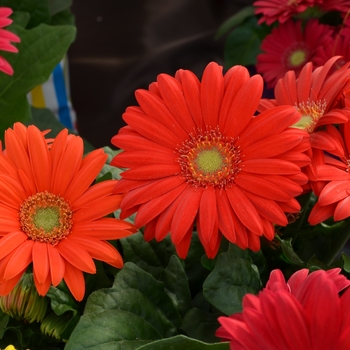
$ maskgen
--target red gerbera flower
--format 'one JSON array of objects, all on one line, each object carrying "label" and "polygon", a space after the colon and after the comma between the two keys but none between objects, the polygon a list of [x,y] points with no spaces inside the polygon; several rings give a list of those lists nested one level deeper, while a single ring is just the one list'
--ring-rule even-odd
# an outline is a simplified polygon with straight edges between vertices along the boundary
[{"label": "red gerbera flower", "polygon": [[350,8],[350,0],[314,0],[314,5],[319,7],[322,11],[326,12],[333,11],[338,11],[344,14],[348,13]]},{"label": "red gerbera flower", "polygon": [[333,216],[334,220],[337,221],[344,220],[350,216],[350,198],[349,194],[350,182],[349,168],[350,162],[350,122],[342,125],[340,133],[334,126],[331,130],[332,130],[330,141],[341,149],[341,152],[337,152],[336,157],[332,156],[332,154],[326,154],[324,157],[324,163],[317,166],[317,177],[319,181],[325,181],[327,183],[319,194],[318,202],[314,206],[311,211],[309,218],[309,223],[315,225]]},{"label": "red gerbera flower", "polygon": [[302,22],[290,20],[276,28],[262,41],[261,48],[263,52],[257,56],[257,64],[256,66],[258,73],[262,74],[264,79],[267,83],[268,87],[274,87],[277,81],[285,75],[288,71],[293,70],[297,77],[303,67],[308,62],[312,62],[315,67],[325,64],[322,60],[325,56],[323,52],[324,48],[332,43],[332,37],[333,29],[327,25],[321,24],[315,19],[307,21],[304,29],[302,29]]},{"label": "red gerbera flower", "polygon": [[29,265],[33,262],[33,274],[36,287],[40,295],[45,295],[51,284],[57,286],[63,278],[76,300],[82,300],[85,290],[83,272],[96,273],[95,265],[92,259],[102,260],[120,269],[123,264],[121,256],[113,246],[105,241],[125,237],[135,231],[131,224],[112,218],[102,218],[119,208],[122,197],[112,193],[116,181],[105,181],[89,187],[100,171],[108,156],[101,150],[93,151],[83,159],[83,143],[80,137],[67,134],[67,130],[63,130],[54,140],[50,148],[41,132],[34,126],[24,127],[21,123],[16,123],[13,130],[9,128],[5,133],[5,150],[0,156],[0,237],[0,295],[6,295],[11,291]]},{"label": "red gerbera flower", "polygon": [[216,255],[222,234],[229,240],[244,249],[248,247],[255,251],[260,248],[259,236],[264,235],[271,240],[274,236],[274,223],[286,226],[287,220],[284,212],[295,212],[299,210],[299,205],[294,197],[301,193],[301,185],[307,180],[294,161],[302,157],[300,147],[308,133],[288,127],[300,119],[294,107],[284,106],[269,110],[254,117],[262,92],[262,78],[257,75],[250,78],[247,69],[241,66],[232,67],[223,78],[222,68],[215,63],[211,63],[206,67],[201,83],[191,71],[179,70],[174,78],[164,74],[159,75],[156,83],[151,84],[149,91],[138,90],[135,95],[141,107],[129,107],[122,117],[128,124],[112,140],[113,144],[125,150],[114,158],[113,165],[130,169],[122,173],[122,178],[116,187],[116,192],[127,193],[121,204],[123,218],[137,212],[135,224],[139,227],[146,225],[145,232],[146,239],[162,240],[170,231],[179,256],[186,257],[195,223],[199,236],[209,258]]},{"label": "red gerbera flower", "polygon": [[[323,151],[327,151],[338,155],[342,152],[338,145],[332,141],[330,134],[324,130],[317,130],[325,125],[346,123],[350,115],[350,108],[335,108],[337,105],[343,91],[349,84],[350,74],[349,63],[331,74],[329,73],[340,57],[334,57],[327,61],[325,65],[312,71],[312,63],[307,63],[301,71],[299,78],[297,79],[293,70],[286,73],[285,77],[279,80],[274,90],[275,95],[275,99],[262,99],[259,106],[259,111],[264,111],[277,106],[284,105],[290,105],[295,107],[301,117],[299,121],[294,127],[300,128],[311,134],[311,148],[308,154],[312,160],[312,164],[304,169],[310,181],[316,182],[318,179],[316,173],[316,166],[323,162]],[[313,189],[318,195],[320,189],[313,187]],[[317,185],[321,185],[318,181]]]},{"label": "red gerbera flower", "polygon": [[280,23],[284,23],[294,15],[298,14],[304,11],[309,7],[313,6],[314,0],[258,0],[253,3],[253,5],[255,8],[255,14],[262,14],[262,16],[258,22],[260,24],[265,22],[268,26],[269,25],[276,21]]},{"label": "red gerbera flower", "polygon": [[350,289],[348,289],[339,297],[339,292],[350,284],[344,276],[339,275],[340,268],[327,271],[320,270],[307,275],[309,270],[303,269],[294,274],[286,284],[282,273],[277,270],[272,271],[268,285],[258,296],[250,294],[245,295],[243,299],[243,311],[228,317],[219,317],[220,327],[215,334],[219,337],[230,342],[230,348],[236,350],[278,350],[282,349],[289,350],[327,350],[331,349],[346,350],[350,347]]},{"label": "red gerbera flower", "polygon": [[[12,9],[4,7],[0,7],[0,50],[17,53],[18,49],[10,43],[13,42],[20,42],[20,38],[16,35],[7,30],[3,29],[5,27],[9,25],[14,21],[8,18],[12,13]],[[11,66],[7,60],[0,56],[0,70],[9,75],[13,75],[13,70]]]}]

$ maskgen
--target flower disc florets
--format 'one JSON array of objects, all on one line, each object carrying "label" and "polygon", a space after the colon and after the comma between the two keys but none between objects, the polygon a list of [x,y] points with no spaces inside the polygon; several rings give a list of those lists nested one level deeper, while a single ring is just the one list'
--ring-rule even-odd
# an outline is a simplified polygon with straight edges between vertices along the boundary
[{"label": "flower disc florets", "polygon": [[197,187],[201,186],[206,187],[209,185],[221,188],[231,185],[236,174],[240,171],[239,164],[241,161],[239,147],[235,146],[235,138],[225,137],[217,128],[214,130],[200,131],[199,129],[196,135],[191,134],[189,139],[182,143],[182,147],[178,150],[179,156],[178,160],[181,167],[181,175],[185,178],[188,183]]},{"label": "flower disc florets", "polygon": [[47,243],[56,244],[64,238],[70,233],[73,223],[73,213],[69,205],[65,199],[60,196],[44,191],[31,196],[20,206],[20,222],[22,229],[32,240]]}]

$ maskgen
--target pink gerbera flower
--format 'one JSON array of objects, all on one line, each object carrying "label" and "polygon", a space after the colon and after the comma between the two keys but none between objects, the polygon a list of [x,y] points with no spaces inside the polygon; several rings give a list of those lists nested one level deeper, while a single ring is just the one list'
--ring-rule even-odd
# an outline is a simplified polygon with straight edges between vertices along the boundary
[{"label": "pink gerbera flower", "polygon": [[[16,53],[19,52],[17,48],[10,43],[15,41],[16,43],[20,42],[20,38],[16,35],[7,30],[3,29],[5,27],[9,25],[14,21],[8,18],[12,13],[12,9],[4,7],[0,7],[0,50]],[[0,71],[1,71],[9,75],[13,75],[13,69],[10,64],[7,60],[0,56]]]},{"label": "pink gerbera flower", "polygon": [[112,140],[113,144],[125,150],[114,158],[112,165],[129,169],[122,173],[122,178],[116,187],[116,193],[127,193],[121,204],[123,218],[137,212],[135,223],[139,227],[145,226],[145,239],[161,240],[169,233],[180,257],[186,257],[195,223],[195,228],[208,256],[213,258],[218,250],[222,235],[242,248],[260,249],[260,235],[270,240],[274,238],[274,223],[285,226],[288,222],[284,212],[297,212],[300,207],[294,197],[302,192],[300,185],[307,182],[294,160],[299,158],[305,149],[300,150],[299,146],[309,135],[303,131],[288,127],[299,120],[297,111],[292,106],[281,106],[254,116],[262,94],[262,80],[260,75],[250,77],[247,69],[241,66],[234,66],[223,76],[221,67],[212,62],[206,67],[201,83],[191,71],[179,70],[174,78],[165,74],[159,75],[156,83],[151,84],[149,91],[139,90],[135,93],[140,107],[129,107],[122,117],[129,125],[123,128]]},{"label": "pink gerbera flower", "polygon": [[272,271],[266,288],[256,296],[251,294],[246,294],[243,299],[243,311],[228,317],[218,317],[221,325],[216,334],[218,337],[230,342],[230,349],[249,350],[328,350],[332,349],[343,350],[348,350],[350,342],[350,288],[340,295],[340,291],[349,286],[350,282],[344,276],[339,275],[340,269],[334,269],[327,271],[319,270],[308,275],[308,270],[304,269],[295,272],[286,284],[282,273],[278,270]]},{"label": "pink gerbera flower", "polygon": [[285,75],[288,71],[293,70],[297,77],[302,68],[307,62],[311,62],[316,67],[326,63],[322,60],[325,58],[323,51],[325,47],[333,42],[332,35],[333,31],[330,26],[319,23],[317,19],[307,21],[304,29],[302,29],[302,22],[290,20],[276,28],[263,40],[261,47],[263,52],[257,56],[257,64],[256,66],[258,73],[262,74],[264,79],[267,83],[268,87],[274,87],[277,81]]},{"label": "pink gerbera flower", "polygon": [[304,11],[309,7],[313,5],[314,0],[258,0],[253,3],[253,5],[255,8],[255,14],[262,14],[262,16],[258,22],[260,24],[265,22],[268,26],[269,25],[276,21],[280,23],[284,23],[294,15],[298,14]]}]

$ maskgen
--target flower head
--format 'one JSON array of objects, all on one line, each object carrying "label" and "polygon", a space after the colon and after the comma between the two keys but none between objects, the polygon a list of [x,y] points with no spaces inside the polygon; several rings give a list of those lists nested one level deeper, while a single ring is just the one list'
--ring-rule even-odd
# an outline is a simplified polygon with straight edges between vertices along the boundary
[{"label": "flower head", "polygon": [[123,265],[122,258],[116,249],[106,241],[124,237],[135,231],[131,224],[112,218],[103,218],[119,208],[122,197],[112,193],[116,181],[106,181],[90,186],[100,171],[108,156],[101,150],[95,150],[83,158],[83,143],[80,137],[69,135],[64,129],[49,146],[42,133],[34,126],[25,127],[17,122],[13,128],[5,131],[5,150],[0,155],[0,246],[0,295],[7,295],[17,283],[29,265],[33,263],[32,267],[35,285],[40,295],[45,295],[51,285],[57,286],[63,278],[76,300],[82,300],[85,290],[83,272],[96,273],[94,259],[100,260],[119,268]]},{"label": "flower head", "polygon": [[276,106],[287,105],[294,106],[296,110],[300,115],[300,120],[293,126],[304,130],[311,134],[311,148],[308,153],[313,162],[302,170],[307,174],[310,181],[309,184],[316,194],[318,195],[323,185],[318,179],[316,173],[316,167],[323,162],[323,152],[325,151],[340,155],[342,152],[338,144],[332,141],[331,135],[325,130],[325,126],[332,124],[341,124],[348,121],[350,114],[350,109],[339,105],[339,101],[342,96],[342,92],[347,89],[350,81],[350,71],[348,64],[337,70],[332,69],[340,57],[338,56],[328,60],[325,65],[312,70],[312,63],[307,63],[300,72],[299,78],[297,78],[293,70],[286,73],[285,77],[279,80],[274,89],[275,99],[262,99],[259,106],[259,111],[265,111]]},{"label": "flower head", "polygon": [[250,77],[246,68],[239,66],[232,67],[223,77],[221,67],[215,63],[211,63],[205,68],[201,83],[191,71],[179,70],[174,78],[164,74],[159,75],[156,83],[151,84],[149,91],[137,90],[136,97],[141,106],[128,108],[122,117],[128,124],[112,139],[112,143],[125,150],[114,158],[111,164],[128,169],[123,174],[114,191],[126,194],[121,204],[122,218],[137,212],[135,223],[138,227],[145,226],[145,239],[162,240],[169,232],[179,255],[185,258],[189,247],[194,226],[209,258],[216,256],[222,235],[242,248],[249,248],[256,251],[260,248],[260,236],[265,235],[270,241],[274,236],[274,224],[287,225],[286,212],[296,212],[300,208],[294,197],[301,193],[301,185],[307,180],[294,160],[303,154],[301,145],[308,136],[304,131],[288,128],[299,120],[294,107],[282,106],[254,116],[262,91],[262,79],[258,75]]},{"label": "flower head", "polygon": [[279,270],[272,271],[267,287],[256,296],[251,294],[246,294],[243,299],[243,311],[228,317],[218,317],[221,325],[216,334],[220,338],[230,341],[231,349],[254,350],[262,349],[275,350],[283,349],[288,350],[294,350],[347,349],[350,341],[349,324],[350,298],[350,291],[349,287],[341,296],[339,292],[343,289],[348,287],[350,283],[344,276],[339,275],[340,268],[327,271],[319,270],[308,275],[308,270],[302,269],[294,274],[286,283],[282,274]]},{"label": "flower head", "polygon": [[350,217],[350,197],[349,195],[350,181],[349,169],[350,165],[350,123],[348,122],[342,125],[340,132],[335,127],[329,128],[329,140],[341,150],[335,154],[328,152],[324,156],[324,162],[317,165],[317,180],[326,183],[318,194],[318,200],[310,212],[309,219],[310,224],[315,225],[332,217],[337,221],[343,220]]},{"label": "flower head", "polygon": [[[3,29],[5,27],[9,25],[14,21],[8,18],[12,13],[12,9],[5,7],[0,7],[0,50],[5,51],[16,53],[19,51],[15,46],[10,43],[13,42],[17,43],[20,42],[20,38],[13,33],[7,30]],[[13,75],[13,69],[7,60],[0,56],[0,71],[1,71],[9,75]]]},{"label": "flower head", "polygon": [[264,79],[269,87],[274,87],[277,81],[285,75],[288,71],[293,70],[297,77],[304,66],[307,62],[311,62],[316,67],[322,65],[325,56],[323,52],[324,48],[332,43],[332,35],[333,31],[330,26],[319,23],[315,18],[307,22],[304,29],[302,27],[302,21],[297,21],[289,20],[278,27],[273,29],[271,34],[267,35],[261,45],[262,53],[257,56],[257,64],[256,66],[258,73],[262,74]]},{"label": "flower head", "polygon": [[265,22],[268,26],[274,22],[284,23],[293,16],[298,14],[304,11],[308,8],[313,5],[314,0],[258,0],[253,3],[253,5],[255,8],[255,14],[262,14],[262,16],[258,22],[260,24]]}]

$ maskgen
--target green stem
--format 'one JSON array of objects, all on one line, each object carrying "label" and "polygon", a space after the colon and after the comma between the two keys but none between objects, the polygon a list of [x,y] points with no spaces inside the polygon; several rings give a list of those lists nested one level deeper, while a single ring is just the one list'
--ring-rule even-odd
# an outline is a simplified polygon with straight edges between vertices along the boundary
[{"label": "green stem", "polygon": [[341,228],[341,234],[337,236],[335,240],[332,241],[332,245],[331,245],[329,254],[326,257],[324,261],[328,266],[331,265],[345,245],[350,238],[350,219],[347,219],[347,222],[345,226]]}]

